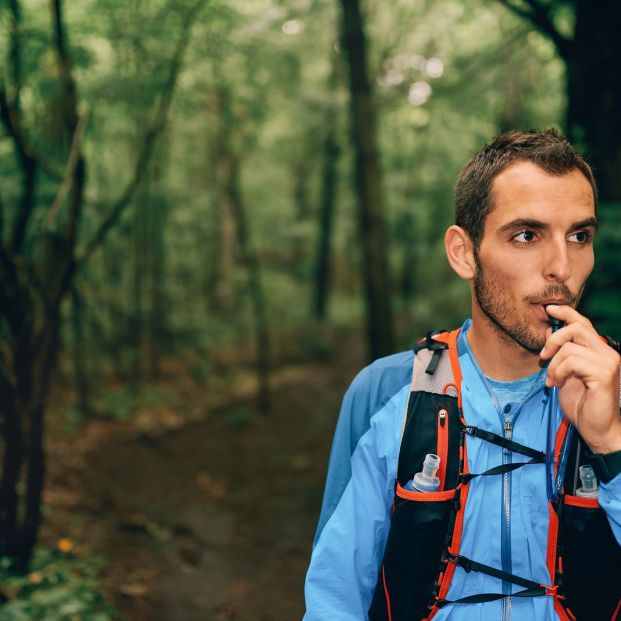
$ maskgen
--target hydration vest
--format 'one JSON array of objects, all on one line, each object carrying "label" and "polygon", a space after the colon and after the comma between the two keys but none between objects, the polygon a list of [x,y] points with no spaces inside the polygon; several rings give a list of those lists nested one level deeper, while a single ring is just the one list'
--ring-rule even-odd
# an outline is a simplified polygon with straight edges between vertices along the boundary
[{"label": "hydration vest", "polygon": [[[458,331],[429,334],[415,349],[411,390],[404,420],[390,527],[385,551],[369,613],[370,621],[430,621],[442,607],[451,604],[467,605],[514,597],[554,597],[554,609],[561,620],[597,621],[621,619],[621,548],[615,538],[606,516],[597,499],[576,496],[575,472],[579,466],[587,463],[586,443],[575,433],[570,451],[563,490],[557,503],[549,502],[549,521],[546,563],[553,584],[545,585],[478,562],[459,553],[470,480],[476,477],[503,474],[532,463],[545,463],[545,454],[493,433],[468,425],[463,417],[461,398],[461,373],[458,360],[457,341]],[[482,593],[451,601],[446,599],[456,566],[460,566],[467,572],[480,572],[520,586],[520,590],[509,595],[501,593]],[[501,465],[481,473],[469,473],[465,435],[479,438],[528,457],[529,461]],[[420,470],[427,453],[436,453],[440,458],[439,476],[440,486],[438,492],[418,492],[405,489],[405,485]],[[569,425],[564,417],[555,439],[555,464],[558,469],[559,453]]]}]

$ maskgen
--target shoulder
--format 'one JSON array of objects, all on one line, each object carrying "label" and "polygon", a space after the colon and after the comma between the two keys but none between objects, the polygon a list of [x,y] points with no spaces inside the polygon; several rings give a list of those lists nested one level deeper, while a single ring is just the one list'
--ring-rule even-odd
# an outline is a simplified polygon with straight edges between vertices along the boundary
[{"label": "shoulder", "polygon": [[410,350],[379,359],[362,369],[354,379],[345,394],[337,428],[337,435],[346,434],[349,446],[349,454],[353,452],[359,440],[370,428],[372,419],[378,417],[388,403],[406,387],[410,385],[411,381],[414,353]]},{"label": "shoulder", "polygon": [[346,394],[346,398],[353,399],[366,402],[370,410],[376,410],[386,403],[405,386],[410,384],[411,380],[414,352],[409,350],[378,359],[360,371],[352,382]]}]

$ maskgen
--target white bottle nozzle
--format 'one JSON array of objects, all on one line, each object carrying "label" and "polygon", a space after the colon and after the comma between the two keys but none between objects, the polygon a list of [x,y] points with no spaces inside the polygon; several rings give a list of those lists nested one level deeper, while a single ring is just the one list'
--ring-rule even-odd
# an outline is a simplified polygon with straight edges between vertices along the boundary
[{"label": "white bottle nozzle", "polygon": [[579,466],[579,475],[583,486],[576,490],[576,495],[583,497],[598,497],[598,483],[591,465]]},{"label": "white bottle nozzle", "polygon": [[427,454],[424,461],[422,469],[422,476],[427,479],[431,480],[435,478],[440,464],[440,459],[437,455],[433,454]]},{"label": "white bottle nozzle", "polygon": [[439,489],[440,481],[436,475],[440,465],[440,458],[434,454],[427,454],[423,463],[422,471],[415,474],[412,481],[412,489],[419,491],[428,492],[436,491]]}]

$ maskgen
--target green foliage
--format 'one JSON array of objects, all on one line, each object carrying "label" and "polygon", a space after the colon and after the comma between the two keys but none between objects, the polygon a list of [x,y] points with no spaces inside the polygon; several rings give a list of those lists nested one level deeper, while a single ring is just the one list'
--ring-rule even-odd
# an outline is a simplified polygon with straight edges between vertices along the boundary
[{"label": "green foliage", "polygon": [[101,396],[101,409],[104,414],[116,420],[128,420],[135,413],[137,404],[137,397],[135,389],[126,385],[121,387],[111,388],[105,391]]},{"label": "green foliage", "polygon": [[228,424],[234,427],[243,427],[249,424],[252,418],[251,413],[248,409],[241,407],[233,407],[226,410],[225,418]]},{"label": "green foliage", "polygon": [[[231,345],[249,346],[255,325],[248,294],[248,274],[239,252],[235,228],[226,221],[225,146],[239,159],[242,198],[248,213],[248,228],[261,264],[270,327],[275,332],[313,332],[312,305],[327,117],[334,118],[339,148],[328,324],[335,327],[360,325],[364,304],[348,122],[348,94],[338,36],[338,3],[325,1],[219,0],[207,3],[190,39],[168,125],[131,205],[102,248],[79,275],[82,333],[77,336],[66,326],[63,342],[70,353],[76,339],[82,339],[91,387],[110,375],[135,384],[152,379],[147,370],[169,355],[202,361],[190,371],[199,380],[211,377],[206,354]],[[390,262],[396,307],[408,325],[455,325],[468,311],[468,292],[447,267],[441,235],[452,220],[452,185],[461,166],[482,143],[505,128],[561,125],[565,103],[564,68],[551,42],[498,3],[481,0],[398,0],[389,4],[366,2],[371,74],[377,102]],[[80,224],[81,245],[89,239],[131,174],[175,45],[185,3],[172,0],[133,3],[89,0],[64,5],[81,109],[91,109],[83,146],[88,160],[86,206]],[[23,81],[28,86],[22,99],[23,115],[34,145],[48,152],[52,171],[61,172],[65,163],[56,148],[55,67],[49,41],[49,16],[33,1],[23,1]],[[13,221],[20,172],[8,140],[0,139],[0,170],[5,223]],[[102,391],[105,409],[123,416],[136,405],[132,391]],[[56,186],[43,170],[39,209],[44,213]],[[8,26],[0,32],[0,48],[6,57],[10,48],[7,10],[0,16]],[[566,33],[572,28],[572,12],[555,12],[557,25]],[[310,338],[309,355],[324,355],[328,349]]]},{"label": "green foliage", "polygon": [[98,575],[101,569],[101,560],[92,558],[81,558],[57,550],[37,549],[28,575],[16,575],[10,571],[8,558],[0,560],[0,583],[9,601],[0,607],[0,621],[110,621],[117,618],[116,610],[106,602],[100,590]]}]

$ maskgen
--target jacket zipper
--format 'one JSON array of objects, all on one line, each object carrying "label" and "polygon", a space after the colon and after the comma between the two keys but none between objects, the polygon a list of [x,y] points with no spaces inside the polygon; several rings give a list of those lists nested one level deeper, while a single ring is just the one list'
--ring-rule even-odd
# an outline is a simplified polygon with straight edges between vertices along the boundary
[{"label": "jacket zipper", "polygon": [[445,481],[447,465],[448,451],[448,413],[446,409],[443,408],[438,411],[437,430],[437,454],[440,459],[440,463],[438,471],[438,475],[440,482],[439,487],[439,491],[443,491],[445,488]]},{"label": "jacket zipper", "polygon": [[[511,552],[511,473],[503,473],[503,523],[502,546],[502,565],[505,572],[512,573]],[[502,612],[502,617],[503,621],[509,621],[511,618],[512,606],[511,597],[503,599]],[[506,439],[512,439],[513,429],[513,425],[508,414],[505,414],[503,430],[503,434]],[[507,449],[503,449],[503,464],[509,464],[512,460],[511,452]],[[512,591],[510,582],[502,581],[502,592],[510,595]]]},{"label": "jacket zipper", "polygon": [[[512,472],[502,474],[502,482],[503,526],[501,546],[502,567],[505,572],[512,573],[511,531],[511,500]],[[512,418],[508,412],[504,412],[504,420],[503,422],[502,411],[498,407],[498,412],[503,428],[503,434],[506,439],[512,439],[514,427],[521,412],[523,405],[539,391],[535,391],[528,396],[514,414]],[[503,599],[502,616],[502,621],[510,621],[512,614],[512,602],[511,597]],[[512,454],[510,450],[505,448],[503,451],[503,464],[507,464],[512,463]],[[509,595],[513,592],[511,583],[503,581],[502,586],[503,593]]]}]

